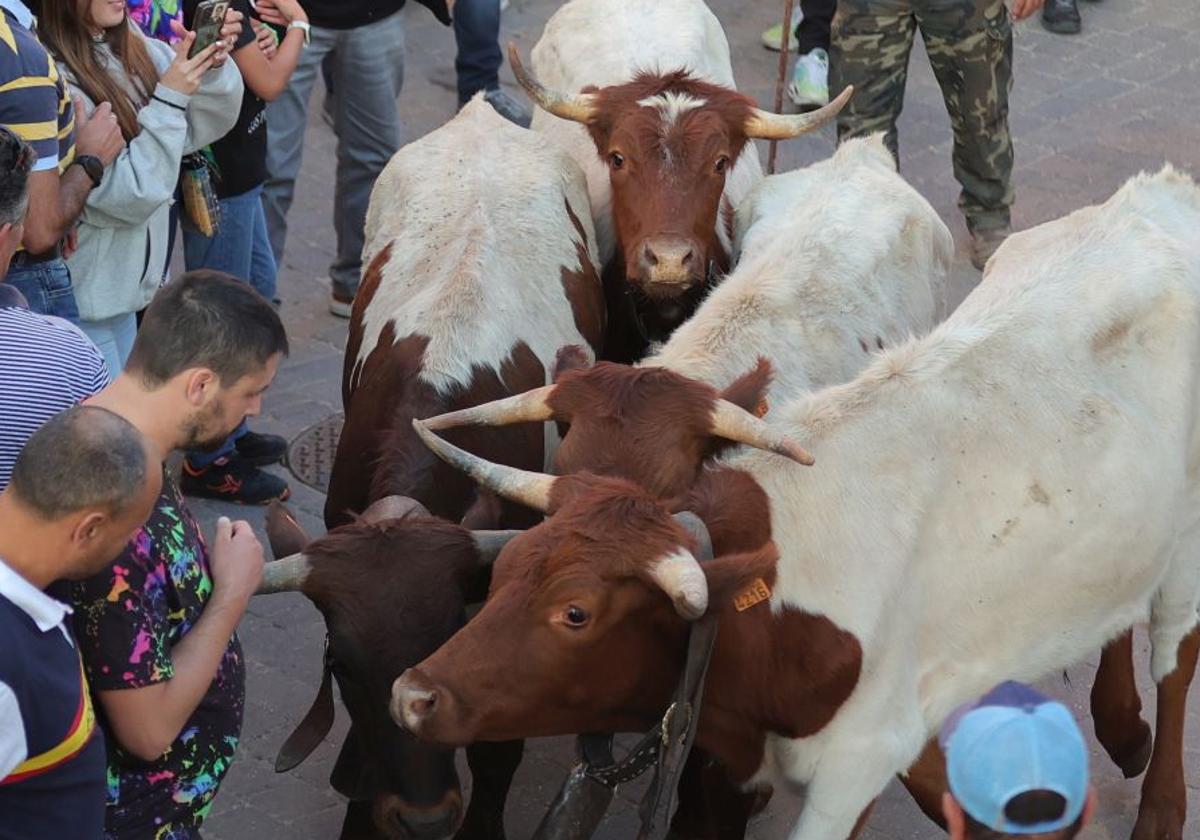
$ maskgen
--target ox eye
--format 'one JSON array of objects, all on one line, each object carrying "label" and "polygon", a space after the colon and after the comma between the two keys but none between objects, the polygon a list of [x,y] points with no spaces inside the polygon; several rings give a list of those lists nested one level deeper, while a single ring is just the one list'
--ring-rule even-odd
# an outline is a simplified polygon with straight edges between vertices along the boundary
[{"label": "ox eye", "polygon": [[609,156],[611,166],[615,171],[623,168],[625,161],[624,157],[618,152],[612,152]]},{"label": "ox eye", "polygon": [[564,623],[573,628],[580,628],[586,625],[589,621],[590,617],[586,610],[576,605],[570,605],[563,611],[563,619]]},{"label": "ox eye", "polygon": [[729,163],[729,157],[722,155],[717,160],[715,164],[715,169],[716,173],[721,174],[725,173]]}]

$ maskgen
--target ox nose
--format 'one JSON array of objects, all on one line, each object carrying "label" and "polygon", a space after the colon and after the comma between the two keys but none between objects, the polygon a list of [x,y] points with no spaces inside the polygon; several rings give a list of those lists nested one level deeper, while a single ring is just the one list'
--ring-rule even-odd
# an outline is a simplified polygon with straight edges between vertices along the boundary
[{"label": "ox nose", "polygon": [[640,273],[643,283],[649,285],[691,285],[697,264],[696,250],[693,244],[684,239],[651,239],[644,244],[640,259]]},{"label": "ox nose", "polygon": [[377,824],[389,838],[400,840],[438,840],[452,836],[461,824],[463,813],[461,793],[457,790],[450,790],[437,804],[423,807],[411,804],[395,794],[386,794],[377,801]]},{"label": "ox nose", "polygon": [[438,700],[437,691],[433,689],[416,669],[408,669],[393,684],[392,699],[390,707],[391,716],[398,725],[414,733],[418,733],[422,723],[432,715],[436,708]]}]

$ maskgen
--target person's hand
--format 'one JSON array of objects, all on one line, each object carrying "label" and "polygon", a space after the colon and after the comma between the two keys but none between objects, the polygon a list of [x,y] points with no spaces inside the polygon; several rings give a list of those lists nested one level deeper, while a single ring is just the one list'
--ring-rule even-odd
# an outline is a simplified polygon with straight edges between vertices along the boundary
[{"label": "person's hand", "polygon": [[65,259],[69,259],[78,249],[78,228],[73,226],[64,235],[61,250],[61,256]]},{"label": "person's hand", "polygon": [[1044,4],[1044,0],[1012,0],[1011,12],[1011,16],[1014,21],[1019,21],[1028,17],[1040,9]]},{"label": "person's hand", "polygon": [[308,22],[308,17],[298,0],[257,0],[256,9],[262,20],[272,24],[283,26],[289,25],[294,21]]},{"label": "person's hand", "polygon": [[188,58],[188,53],[195,39],[195,33],[184,29],[177,21],[172,21],[172,25],[182,37],[174,47],[175,58],[160,78],[160,83],[176,92],[190,96],[198,90],[204,73],[213,66],[219,49],[219,42],[211,45],[192,58]]},{"label": "person's hand", "polygon": [[244,15],[240,12],[230,8],[226,11],[223,25],[219,33],[217,44],[218,51],[212,66],[220,66],[227,60],[242,32]]},{"label": "person's hand", "polygon": [[278,51],[278,40],[274,31],[270,27],[251,19],[251,25],[255,32],[257,45],[260,50],[268,61],[273,60]]},{"label": "person's hand", "polygon": [[113,162],[125,146],[125,141],[116,117],[108,101],[99,104],[90,116],[86,115],[83,101],[76,96],[74,103],[75,131],[75,146],[77,155],[90,155],[99,158],[106,167]]},{"label": "person's hand", "polygon": [[232,522],[226,517],[219,517],[210,553],[210,569],[213,581],[213,597],[244,605],[258,588],[263,575],[264,555],[263,549],[251,526],[244,520]]}]

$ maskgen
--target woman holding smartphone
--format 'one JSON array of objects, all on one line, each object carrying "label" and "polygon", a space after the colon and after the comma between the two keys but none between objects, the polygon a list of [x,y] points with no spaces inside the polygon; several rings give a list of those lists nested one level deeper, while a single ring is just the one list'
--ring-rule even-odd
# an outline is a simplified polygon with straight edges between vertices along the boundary
[{"label": "woman holding smartphone", "polygon": [[236,66],[226,61],[230,44],[241,31],[241,15],[230,12],[217,42],[189,57],[195,34],[178,29],[181,40],[174,47],[146,38],[127,16],[125,0],[42,0],[38,33],[72,88],[78,106],[89,114],[99,102],[109,102],[128,145],[107,169],[90,160],[80,162],[98,185],[89,196],[77,230],[77,248],[68,260],[76,289],[82,328],[102,351],[113,377],[122,369],[136,333],[136,313],[147,305],[160,284],[167,246],[169,211],[183,156],[223,136],[236,121],[244,86]]}]

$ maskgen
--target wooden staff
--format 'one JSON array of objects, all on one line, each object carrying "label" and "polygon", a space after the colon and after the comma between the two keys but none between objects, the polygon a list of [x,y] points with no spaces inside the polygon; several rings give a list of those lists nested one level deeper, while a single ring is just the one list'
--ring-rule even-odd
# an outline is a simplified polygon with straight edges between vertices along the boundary
[{"label": "wooden staff", "polygon": [[[774,113],[782,113],[784,88],[787,71],[787,65],[789,54],[790,40],[792,36],[792,15],[795,0],[784,0],[784,15],[781,34],[781,43],[774,103]],[[774,174],[775,170],[777,140],[770,140],[767,170],[768,174]]]}]

